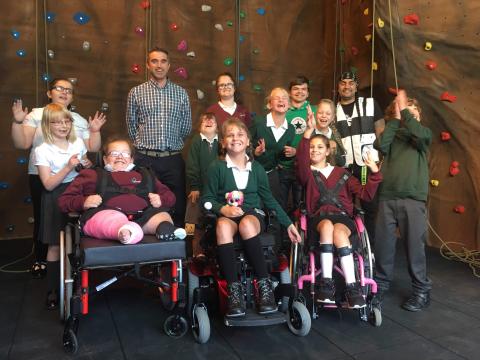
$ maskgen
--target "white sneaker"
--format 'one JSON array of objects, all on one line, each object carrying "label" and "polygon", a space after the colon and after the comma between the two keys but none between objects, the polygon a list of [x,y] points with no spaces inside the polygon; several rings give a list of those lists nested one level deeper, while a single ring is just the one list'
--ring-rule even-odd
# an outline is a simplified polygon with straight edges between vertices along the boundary
[{"label": "white sneaker", "polygon": [[174,230],[174,234],[176,238],[180,240],[184,240],[186,238],[187,234],[186,230],[183,228],[177,228]]}]

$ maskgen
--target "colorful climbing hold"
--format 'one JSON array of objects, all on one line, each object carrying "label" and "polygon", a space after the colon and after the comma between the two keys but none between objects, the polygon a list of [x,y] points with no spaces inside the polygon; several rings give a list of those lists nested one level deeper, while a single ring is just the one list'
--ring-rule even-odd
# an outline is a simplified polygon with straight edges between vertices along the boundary
[{"label": "colorful climbing hold", "polygon": [[45,16],[47,23],[53,23],[54,19],[55,21],[56,16],[57,15],[53,12],[47,12]]},{"label": "colorful climbing hold", "polygon": [[465,206],[463,205],[456,205],[453,209],[453,211],[459,214],[463,214],[465,211]]},{"label": "colorful climbing hold", "polygon": [[385,25],[384,21],[379,17],[377,20],[377,23],[379,28],[383,28]]},{"label": "colorful climbing hold", "polygon": [[437,63],[431,60],[427,60],[425,63],[426,68],[429,70],[435,70],[437,67]]},{"label": "colorful climbing hold", "polygon": [[435,187],[438,187],[439,185],[439,180],[433,179],[431,181],[430,179],[430,184]]},{"label": "colorful climbing hold", "polygon": [[21,57],[25,57],[26,55],[26,51],[24,49],[20,49],[16,51],[17,56]]},{"label": "colorful climbing hold", "polygon": [[20,32],[14,29],[12,29],[11,31],[11,35],[15,40],[16,38],[16,40],[20,38]]},{"label": "colorful climbing hold", "polygon": [[78,12],[73,15],[73,20],[79,24],[79,25],[83,25],[87,24],[90,20],[90,16],[85,13],[81,12]]},{"label": "colorful climbing hold", "polygon": [[182,51],[186,51],[187,49],[187,44],[186,40],[181,40],[177,46],[177,50]]},{"label": "colorful climbing hold", "polygon": [[257,14],[262,16],[265,15],[266,12],[264,8],[260,7],[261,8],[257,8],[256,13],[257,11]]},{"label": "colorful climbing hold", "polygon": [[183,67],[178,67],[178,68],[174,70],[174,74],[175,73],[179,76],[185,79],[189,78],[188,77],[188,73],[187,70]]},{"label": "colorful climbing hold", "polygon": [[410,14],[409,14],[405,16],[404,16],[403,20],[405,24],[412,25],[418,25],[420,20],[418,15],[414,13]]},{"label": "colorful climbing hold", "polygon": [[453,103],[457,100],[457,96],[453,95],[446,91],[442,93],[439,100],[446,101]]},{"label": "colorful climbing hold", "polygon": [[180,28],[179,27],[176,23],[171,23],[169,27],[170,27],[170,30],[175,31],[176,31]]},{"label": "colorful climbing hold", "polygon": [[136,63],[134,63],[133,65],[132,63],[131,70],[132,72],[136,74],[140,72],[140,65]]},{"label": "colorful climbing hold", "polygon": [[150,8],[150,2],[147,0],[143,0],[145,1],[141,1],[140,5],[142,9],[146,10],[146,9]]},{"label": "colorful climbing hold", "polygon": [[431,42],[427,41],[426,43],[425,41],[424,48],[426,51],[430,51],[431,50],[433,46]]},{"label": "colorful climbing hold", "polygon": [[445,142],[445,141],[449,141],[451,139],[451,135],[450,133],[446,131],[442,131],[440,134],[441,136],[441,140]]},{"label": "colorful climbing hold", "polygon": [[212,6],[204,4],[201,7],[202,12],[208,12],[212,10]]},{"label": "colorful climbing hold", "polygon": [[233,26],[233,22],[230,20],[229,19],[226,23],[226,24],[228,27],[232,27]]},{"label": "colorful climbing hold", "polygon": [[359,53],[359,49],[357,47],[353,46],[351,46],[351,52],[353,56],[357,56]]},{"label": "colorful climbing hold", "polygon": [[225,66],[229,66],[233,64],[233,59],[229,57],[225,58],[223,62]]}]

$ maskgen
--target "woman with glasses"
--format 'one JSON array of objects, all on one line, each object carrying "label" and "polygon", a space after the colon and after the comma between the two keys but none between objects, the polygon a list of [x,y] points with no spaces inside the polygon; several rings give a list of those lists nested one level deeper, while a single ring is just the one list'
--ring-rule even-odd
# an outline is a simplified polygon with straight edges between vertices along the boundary
[{"label": "woman with glasses", "polygon": [[239,96],[233,76],[230,73],[226,72],[219,75],[216,80],[216,87],[219,100],[218,102],[210,106],[206,111],[214,114],[217,119],[219,130],[221,126],[228,118],[235,117],[239,119],[249,127],[251,122],[251,116],[249,110],[240,104]]},{"label": "woman with glasses", "polygon": [[[35,149],[44,142],[44,138],[41,127],[41,121],[44,108],[35,108],[29,113],[27,108],[23,108],[22,100],[18,99],[14,101],[12,108],[13,118],[11,133],[15,148],[20,149],[31,149],[28,168],[30,192],[33,205],[34,215],[34,230],[33,237],[35,253],[35,260],[31,269],[32,276],[35,278],[43,278],[46,273],[46,256],[47,248],[42,242],[39,235],[39,230],[41,202],[41,195],[44,188],[38,175],[38,171],[34,163],[34,155]],[[72,111],[73,126],[75,133],[78,138],[82,139],[88,151],[99,151],[101,144],[100,130],[106,119],[105,115],[97,112],[92,119],[90,116],[88,121],[77,113]],[[69,80],[63,79],[54,79],[49,85],[49,89],[47,95],[51,103],[60,105],[68,109],[73,99],[73,87]]]}]

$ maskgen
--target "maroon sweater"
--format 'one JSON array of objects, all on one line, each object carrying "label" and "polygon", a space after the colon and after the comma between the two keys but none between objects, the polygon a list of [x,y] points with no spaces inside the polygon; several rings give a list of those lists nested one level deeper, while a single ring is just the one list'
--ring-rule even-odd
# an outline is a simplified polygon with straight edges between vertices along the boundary
[{"label": "maroon sweater", "polygon": [[[310,216],[314,215],[319,212],[341,213],[340,209],[333,205],[323,205],[319,209],[317,205],[320,197],[320,193],[310,166],[309,143],[308,139],[302,138],[297,150],[296,156],[297,166],[297,177],[302,186],[306,188],[306,203],[307,211]],[[377,189],[382,179],[382,174],[380,172],[369,174],[366,185],[362,186],[358,179],[353,176],[350,176],[343,187],[339,190],[338,199],[350,216],[353,216],[353,200],[354,194],[364,201],[371,201],[374,197]],[[335,167],[327,179],[320,172],[320,177],[328,189],[334,188],[336,184],[347,170],[339,167]]]},{"label": "maroon sweater", "polygon": [[[86,198],[91,195],[96,195],[97,178],[97,174],[95,170],[91,169],[85,169],[70,183],[65,191],[58,199],[58,204],[62,212],[80,212],[85,210],[83,206]],[[109,200],[107,204],[101,204],[115,208],[121,208],[124,212],[133,213],[144,209],[150,204],[144,199],[134,194],[124,194],[113,197]],[[112,172],[112,179],[120,186],[132,189],[141,182],[142,176],[140,172],[134,170],[127,172]],[[175,203],[175,195],[171,192],[169,188],[155,178],[155,192],[160,195],[161,203],[161,207],[172,207]]]},{"label": "maroon sweater", "polygon": [[246,108],[241,105],[237,104],[236,110],[232,116],[224,110],[217,102],[209,107],[205,112],[211,112],[215,114],[219,129],[220,129],[222,125],[228,118],[233,117],[237,117],[249,127],[251,123],[251,117],[250,113]]}]

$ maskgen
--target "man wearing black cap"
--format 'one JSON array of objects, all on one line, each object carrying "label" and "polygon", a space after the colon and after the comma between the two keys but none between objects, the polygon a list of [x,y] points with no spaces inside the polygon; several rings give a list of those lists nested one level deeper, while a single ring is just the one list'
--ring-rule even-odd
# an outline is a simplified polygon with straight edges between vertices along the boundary
[{"label": "man wearing black cap", "polygon": [[[377,102],[372,98],[359,97],[357,93],[359,81],[356,73],[350,71],[342,73],[338,85],[339,101],[337,105],[336,114],[336,126],[341,136],[343,145],[346,151],[346,162],[345,166],[350,168],[353,175],[359,179],[364,185],[367,177],[367,168],[362,159],[370,152],[373,156],[378,158],[378,152],[373,148],[373,144],[377,136],[383,131],[384,125],[383,114]],[[362,207],[365,212],[365,224],[372,243],[374,242],[375,218],[377,205],[375,199],[370,203],[362,202]]]}]

